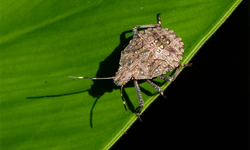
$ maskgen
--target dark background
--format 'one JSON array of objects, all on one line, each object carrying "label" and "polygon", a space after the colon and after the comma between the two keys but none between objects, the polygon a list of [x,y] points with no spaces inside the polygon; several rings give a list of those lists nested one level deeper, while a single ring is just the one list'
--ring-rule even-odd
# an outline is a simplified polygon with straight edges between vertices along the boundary
[{"label": "dark background", "polygon": [[203,46],[191,61],[193,66],[185,69],[167,89],[165,93],[167,100],[160,97],[143,113],[141,117],[143,121],[142,123],[137,120],[126,133],[119,140],[111,149],[113,150],[136,149],[188,149],[236,149],[240,150],[249,149],[249,67],[249,5],[247,1],[243,1],[240,5],[218,30]]}]

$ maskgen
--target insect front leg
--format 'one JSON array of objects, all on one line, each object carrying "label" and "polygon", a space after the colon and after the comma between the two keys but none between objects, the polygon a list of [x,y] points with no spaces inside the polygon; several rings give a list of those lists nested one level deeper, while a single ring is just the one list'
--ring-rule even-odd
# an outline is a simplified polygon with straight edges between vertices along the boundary
[{"label": "insect front leg", "polygon": [[142,109],[144,105],[143,98],[142,97],[140,88],[138,84],[137,80],[134,80],[134,85],[137,93],[140,106],[136,108],[136,112],[135,110],[137,116],[142,123],[141,117],[140,119],[140,114]]},{"label": "insect front leg", "polygon": [[170,81],[171,82],[175,80],[179,72],[181,67],[188,67],[192,66],[192,63],[188,64],[180,64],[176,70],[174,76],[172,77],[158,76],[156,77],[166,81]]},{"label": "insect front leg", "polygon": [[154,28],[162,26],[161,25],[161,18],[160,20],[161,13],[157,14],[157,16],[158,24],[143,25],[136,25],[133,29],[133,37],[136,33],[137,35],[137,28],[151,28],[149,27]]}]

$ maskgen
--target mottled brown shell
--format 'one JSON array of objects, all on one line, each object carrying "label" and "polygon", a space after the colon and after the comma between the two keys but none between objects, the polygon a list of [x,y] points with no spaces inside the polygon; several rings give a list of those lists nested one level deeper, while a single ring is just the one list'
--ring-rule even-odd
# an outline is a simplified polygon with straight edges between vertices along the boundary
[{"label": "mottled brown shell", "polygon": [[128,46],[121,52],[120,66],[114,78],[114,83],[118,86],[124,85],[132,78],[139,80],[142,79],[151,79],[171,71],[175,68],[179,66],[180,61],[181,61],[184,50],[183,46],[184,44],[181,39],[181,38],[176,35],[173,31],[166,28],[162,28],[158,27],[159,28],[150,28],[141,31],[137,34],[135,34],[133,38],[130,42]]}]

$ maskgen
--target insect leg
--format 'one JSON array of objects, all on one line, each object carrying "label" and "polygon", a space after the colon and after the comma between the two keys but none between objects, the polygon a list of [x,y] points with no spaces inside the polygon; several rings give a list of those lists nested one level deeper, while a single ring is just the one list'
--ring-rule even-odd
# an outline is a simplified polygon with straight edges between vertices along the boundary
[{"label": "insect leg", "polygon": [[157,14],[157,16],[158,24],[143,25],[136,25],[133,29],[133,37],[136,33],[137,35],[137,28],[151,28],[149,27],[154,28],[162,26],[161,25],[161,18],[160,20],[161,13]]},{"label": "insect leg", "polygon": [[183,64],[179,65],[175,72],[174,76],[172,77],[158,76],[156,77],[167,81],[169,81],[171,82],[175,80],[182,66],[183,67],[188,67],[192,66],[192,63],[188,64]]},{"label": "insect leg", "polygon": [[180,64],[181,67],[191,67],[192,65],[192,63],[188,63],[190,64]]},{"label": "insect leg", "polygon": [[123,84],[121,87],[121,96],[125,110],[127,111],[125,104],[125,102],[123,96]]},{"label": "insect leg", "polygon": [[136,112],[135,110],[137,116],[142,123],[141,117],[140,119],[140,114],[144,104],[140,89],[140,88],[138,84],[137,80],[134,80],[134,82],[135,88],[137,93],[140,106],[136,108]]},{"label": "insect leg", "polygon": [[112,79],[115,77],[111,77],[97,78],[83,77],[82,77],[68,76],[70,77],[68,78],[72,78],[85,79],[98,80]]},{"label": "insect leg", "polygon": [[157,85],[151,81],[150,80],[146,80],[146,82],[152,86],[154,88],[165,98],[166,98],[161,88]]}]

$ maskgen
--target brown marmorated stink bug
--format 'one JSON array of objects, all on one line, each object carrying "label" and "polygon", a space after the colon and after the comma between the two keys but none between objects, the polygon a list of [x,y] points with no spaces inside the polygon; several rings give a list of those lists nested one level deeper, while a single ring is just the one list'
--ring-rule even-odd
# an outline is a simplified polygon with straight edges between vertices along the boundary
[{"label": "brown marmorated stink bug", "polygon": [[[181,67],[190,66],[192,64],[180,64],[181,59],[182,61],[184,51],[182,39],[176,35],[173,31],[166,28],[161,28],[161,22],[160,18],[161,12],[157,16],[158,24],[144,25],[136,25],[133,29],[133,37],[130,41],[127,47],[121,52],[121,56],[119,64],[119,68],[115,76],[111,77],[98,78],[80,77],[69,76],[70,78],[89,79],[93,80],[106,79],[113,79],[115,84],[118,86],[121,86],[121,95],[125,109],[126,109],[125,102],[123,98],[123,88],[125,84],[129,81],[133,81],[137,93],[140,106],[135,110],[136,114],[141,122],[140,114],[142,110],[144,104],[140,89],[137,80],[144,80],[159,92],[165,97],[161,88],[150,80],[151,79],[156,77],[168,81],[174,81],[176,77],[179,72]],[[167,73],[175,69],[177,68],[173,77],[166,77],[162,75]],[[148,29],[142,30],[138,33],[136,28],[146,28]]]}]

